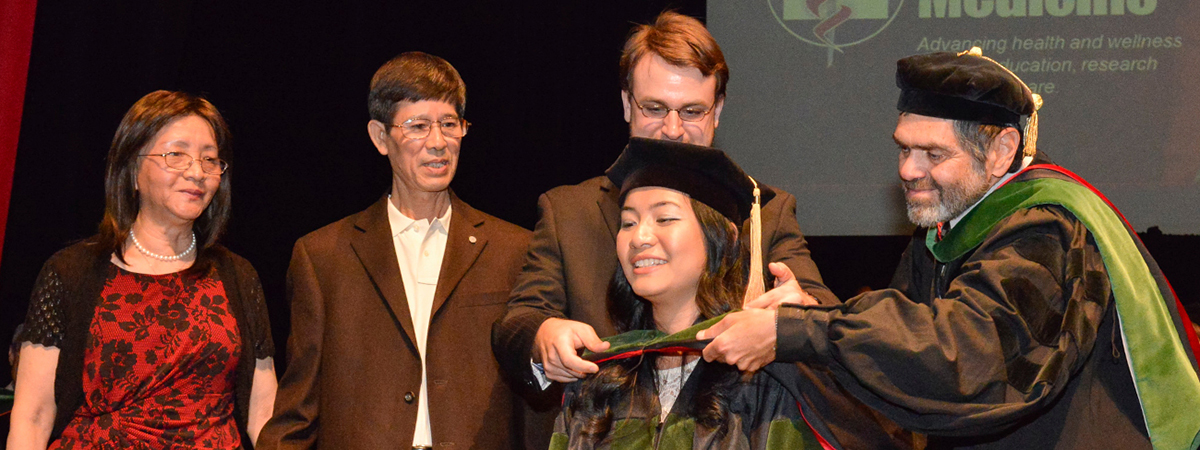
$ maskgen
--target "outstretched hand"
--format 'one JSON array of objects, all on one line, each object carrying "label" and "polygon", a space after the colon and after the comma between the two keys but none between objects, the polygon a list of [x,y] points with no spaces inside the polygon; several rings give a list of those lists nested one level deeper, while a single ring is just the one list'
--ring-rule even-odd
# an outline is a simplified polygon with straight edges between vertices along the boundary
[{"label": "outstretched hand", "polygon": [[775,310],[763,309],[747,309],[729,314],[710,328],[700,331],[697,335],[698,340],[713,339],[703,350],[703,355],[706,361],[714,361],[737,366],[741,371],[754,371],[772,362],[775,357],[776,334],[775,329]]},{"label": "outstretched hand", "polygon": [[784,263],[770,263],[768,267],[775,279],[774,288],[755,299],[745,303],[743,310],[731,313],[710,328],[700,331],[697,335],[697,339],[714,339],[702,350],[705,360],[735,365],[742,371],[755,371],[775,360],[776,338],[776,311],[781,304],[788,303],[810,306],[818,305],[818,301],[812,296],[802,290],[793,273]]},{"label": "outstretched hand", "polygon": [[768,264],[768,269],[775,278],[774,288],[757,298],[745,303],[744,308],[749,309],[754,308],[769,309],[773,310],[778,308],[780,304],[787,303],[798,304],[804,306],[814,306],[819,304],[815,297],[803,291],[790,268],[782,263],[777,262]]},{"label": "outstretched hand", "polygon": [[607,350],[610,344],[601,340],[590,325],[580,322],[558,318],[549,318],[542,323],[537,332],[534,343],[533,356],[536,362],[541,362],[548,379],[564,383],[573,382],[599,370],[597,365],[578,357],[578,349],[585,347],[595,353]]}]

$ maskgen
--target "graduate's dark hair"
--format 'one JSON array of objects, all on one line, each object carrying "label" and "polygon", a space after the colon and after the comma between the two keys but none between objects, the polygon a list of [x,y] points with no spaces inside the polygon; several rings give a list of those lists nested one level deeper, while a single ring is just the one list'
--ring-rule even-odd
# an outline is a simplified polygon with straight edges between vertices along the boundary
[{"label": "graduate's dark hair", "polygon": [[[701,202],[689,200],[702,231],[707,261],[698,283],[696,300],[702,320],[712,318],[741,307],[742,298],[747,282],[747,275],[744,262],[748,256],[739,241],[737,227],[721,214]],[[623,395],[636,387],[638,376],[654,377],[655,356],[650,355],[640,358],[631,358],[605,363],[599,372],[582,380],[579,394],[567,409],[567,417],[582,424],[576,428],[584,439],[597,442],[605,436],[612,427],[613,413]],[[697,399],[693,400],[691,415],[701,425],[716,428],[723,422],[727,413],[725,393],[729,385],[737,380],[740,374],[735,366],[714,364],[702,372]],[[635,293],[619,267],[610,283],[607,302],[610,318],[619,333],[637,330],[650,330],[657,329],[649,302]]]}]

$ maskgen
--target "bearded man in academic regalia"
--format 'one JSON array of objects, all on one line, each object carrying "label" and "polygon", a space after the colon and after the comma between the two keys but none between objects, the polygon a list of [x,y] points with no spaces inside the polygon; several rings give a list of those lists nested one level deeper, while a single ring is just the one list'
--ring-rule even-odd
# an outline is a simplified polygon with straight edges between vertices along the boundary
[{"label": "bearded man in academic regalia", "polygon": [[[917,55],[898,61],[899,119],[893,136],[899,148],[899,168],[911,221],[920,227],[903,256],[890,289],[866,293],[833,308],[781,306],[777,317],[777,361],[802,361],[828,368],[853,395],[904,427],[927,434],[929,448],[1194,449],[1200,444],[1200,381],[1197,377],[1197,343],[1192,327],[1160,269],[1122,217],[1100,193],[1076,175],[1052,163],[1036,146],[1039,98],[1012,73],[974,49],[970,52]],[[718,324],[704,334],[718,334],[705,353],[706,359],[719,360],[736,348],[737,336]]]}]

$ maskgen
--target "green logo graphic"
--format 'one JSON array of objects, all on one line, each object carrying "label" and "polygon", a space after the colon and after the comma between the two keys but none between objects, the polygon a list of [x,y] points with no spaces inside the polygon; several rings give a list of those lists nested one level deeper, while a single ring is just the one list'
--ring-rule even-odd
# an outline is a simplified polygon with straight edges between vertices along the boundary
[{"label": "green logo graphic", "polygon": [[[905,0],[895,1],[895,8],[891,7],[892,0],[768,0],[768,4],[774,16],[779,23],[789,34],[806,43],[827,49],[827,67],[833,67],[834,53],[843,53],[843,48],[862,43],[876,36],[889,26],[896,17]],[[850,30],[843,28],[839,34],[839,27],[852,20],[861,20],[879,22],[879,27],[866,26]]]}]

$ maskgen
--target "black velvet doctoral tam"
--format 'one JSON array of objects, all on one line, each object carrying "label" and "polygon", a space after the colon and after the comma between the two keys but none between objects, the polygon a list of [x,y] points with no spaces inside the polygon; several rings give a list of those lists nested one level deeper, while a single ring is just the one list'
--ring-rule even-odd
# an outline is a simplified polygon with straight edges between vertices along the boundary
[{"label": "black velvet doctoral tam", "polygon": [[1032,93],[1018,78],[999,64],[985,57],[964,53],[940,52],[906,57],[897,62],[896,84],[902,90],[897,107],[900,111],[939,118],[980,122],[986,124],[1016,126],[1021,116],[1032,115],[1036,109]]},{"label": "black velvet doctoral tam", "polygon": [[[754,186],[745,172],[722,151],[714,148],[653,139],[633,137],[621,156],[606,172],[606,176],[621,189],[621,200],[633,189],[651,186],[668,188],[682,192],[712,208],[736,224],[740,224],[750,217]],[[761,203],[765,204],[775,195],[771,188],[759,184]]]}]

